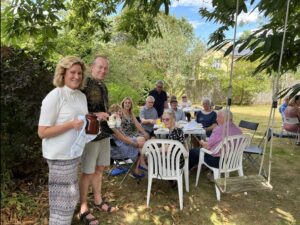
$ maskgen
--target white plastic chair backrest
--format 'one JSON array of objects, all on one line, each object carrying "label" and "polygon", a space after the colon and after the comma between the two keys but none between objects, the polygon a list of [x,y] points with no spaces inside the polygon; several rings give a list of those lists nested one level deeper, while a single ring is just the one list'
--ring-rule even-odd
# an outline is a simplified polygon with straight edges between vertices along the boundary
[{"label": "white plastic chair backrest", "polygon": [[180,162],[180,157],[182,154],[184,158],[188,158],[188,153],[185,148],[183,144],[178,141],[174,140],[160,139],[152,139],[147,141],[144,145],[142,150],[142,154],[145,154],[148,158],[148,175],[152,174],[156,176],[167,177],[172,177],[181,175]]},{"label": "white plastic chair backrest", "polygon": [[299,124],[299,121],[298,117],[284,117],[284,123],[289,124]]},{"label": "white plastic chair backrest", "polygon": [[233,135],[235,136],[230,136],[225,138],[223,143],[222,141],[218,147],[220,148],[221,153],[219,165],[220,172],[232,171],[236,170],[241,167],[242,167],[243,153],[246,147],[249,146],[251,139],[248,135]]}]

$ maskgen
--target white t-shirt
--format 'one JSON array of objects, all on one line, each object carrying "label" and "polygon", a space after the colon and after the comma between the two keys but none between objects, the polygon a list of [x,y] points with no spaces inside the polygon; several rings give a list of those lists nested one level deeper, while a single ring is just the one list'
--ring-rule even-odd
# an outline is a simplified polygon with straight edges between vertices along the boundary
[{"label": "white t-shirt", "polygon": [[[40,117],[39,122],[39,126],[52,126],[65,123],[72,120],[80,115],[86,115],[88,112],[86,96],[79,90],[73,90],[66,86],[59,88],[59,87],[52,90],[44,99],[42,103]],[[42,141],[42,145],[43,157],[47,159],[54,160],[64,160],[73,159],[70,155],[70,150],[72,145],[75,141],[77,137],[77,131],[74,129],[70,129],[64,133],[54,137],[48,138],[44,138]]]}]

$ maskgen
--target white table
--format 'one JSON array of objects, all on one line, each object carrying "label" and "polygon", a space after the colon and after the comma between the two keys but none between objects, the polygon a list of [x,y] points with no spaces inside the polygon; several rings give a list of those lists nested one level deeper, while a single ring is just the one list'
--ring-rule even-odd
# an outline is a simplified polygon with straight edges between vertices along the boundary
[{"label": "white table", "polygon": [[[190,122],[178,122],[178,127],[182,128],[183,132],[188,135],[187,141],[188,145],[188,147],[190,147],[191,137],[191,135],[205,135],[206,133],[202,126],[202,124],[198,123],[194,120]],[[158,136],[160,138],[169,134],[169,129],[167,128],[161,128],[161,126],[159,126],[155,125],[154,128],[159,128],[155,130],[154,129],[154,134]]]},{"label": "white table", "polygon": [[[205,130],[203,128],[202,124],[198,123],[194,120],[193,120],[190,122],[179,121],[177,127],[181,127],[185,135],[186,134],[190,134],[201,135],[205,134]],[[160,125],[154,125],[154,134],[159,135],[165,135],[169,134],[169,129],[167,128],[162,128],[162,126]]]},{"label": "white table", "polygon": [[201,110],[200,108],[186,107],[182,109],[184,111],[182,112],[187,112],[192,113],[197,112]]}]

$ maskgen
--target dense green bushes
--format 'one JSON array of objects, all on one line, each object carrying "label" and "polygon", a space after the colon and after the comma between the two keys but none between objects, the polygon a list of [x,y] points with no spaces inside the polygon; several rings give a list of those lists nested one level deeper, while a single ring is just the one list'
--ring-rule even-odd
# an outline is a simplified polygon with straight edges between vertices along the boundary
[{"label": "dense green bushes", "polygon": [[41,158],[41,142],[37,135],[37,127],[41,102],[45,96],[53,87],[51,83],[53,73],[51,65],[47,65],[43,59],[37,54],[24,52],[24,50],[5,47],[1,47],[1,128],[1,175],[2,189],[4,190],[12,184],[15,178],[26,178],[38,171],[41,171],[41,164],[45,163]]}]

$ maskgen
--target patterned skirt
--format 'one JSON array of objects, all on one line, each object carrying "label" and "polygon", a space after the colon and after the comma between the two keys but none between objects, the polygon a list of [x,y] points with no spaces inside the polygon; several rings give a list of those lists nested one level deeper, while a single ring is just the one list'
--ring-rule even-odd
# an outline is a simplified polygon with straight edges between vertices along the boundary
[{"label": "patterned skirt", "polygon": [[75,159],[67,160],[47,160],[49,168],[49,180],[48,184],[49,188],[49,204],[50,212],[49,225],[67,225],[71,224],[75,208],[77,204],[79,198],[78,175],[78,168],[80,157]]}]

